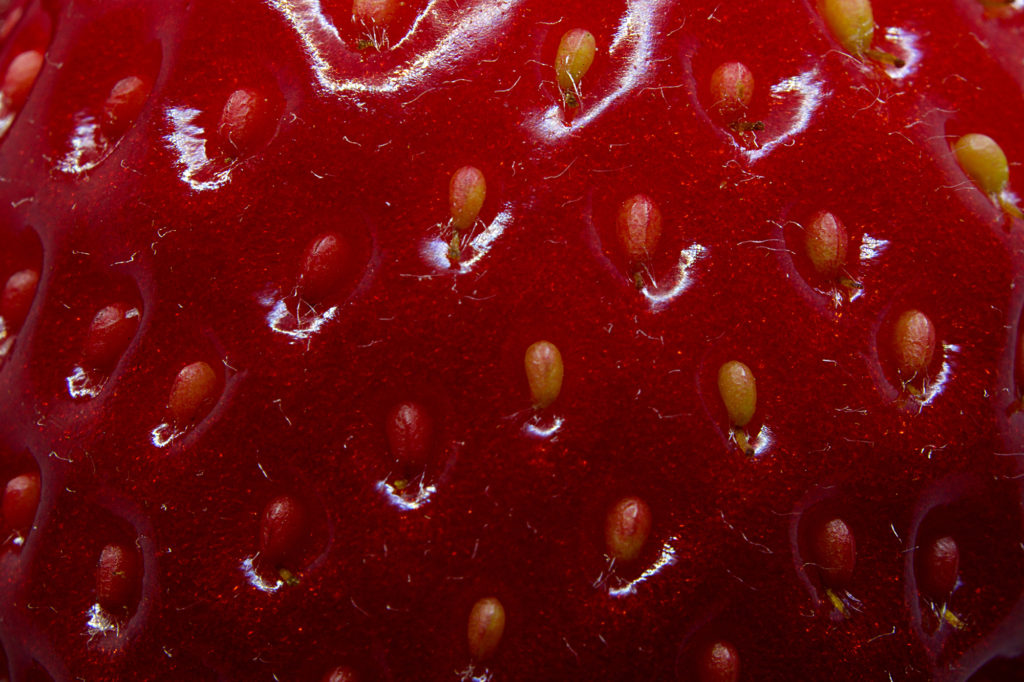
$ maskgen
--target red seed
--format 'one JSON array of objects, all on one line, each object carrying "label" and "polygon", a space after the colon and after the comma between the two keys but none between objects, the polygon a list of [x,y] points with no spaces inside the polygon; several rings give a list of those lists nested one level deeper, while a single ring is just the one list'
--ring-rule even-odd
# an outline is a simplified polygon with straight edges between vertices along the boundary
[{"label": "red seed", "polygon": [[39,473],[33,472],[17,476],[9,480],[6,485],[2,501],[2,509],[4,520],[8,528],[15,530],[22,534],[26,533],[31,527],[36,514],[41,494],[41,481]]},{"label": "red seed", "polygon": [[243,88],[232,92],[224,105],[217,130],[221,139],[226,145],[225,150],[229,153],[244,153],[250,151],[269,131],[270,118],[269,103],[263,97],[252,90]]},{"label": "red seed", "polygon": [[118,544],[109,544],[103,548],[99,558],[96,573],[96,600],[107,611],[119,611],[129,606],[137,594],[140,586],[142,564],[135,549]]},{"label": "red seed", "polygon": [[911,309],[901,314],[896,323],[892,342],[898,372],[903,379],[908,381],[925,373],[931,363],[936,344],[936,333],[933,323],[923,312]]},{"label": "red seed", "polygon": [[138,309],[126,303],[116,303],[104,307],[96,313],[88,330],[83,348],[83,361],[90,367],[100,370],[109,370],[115,365],[133,339],[138,327],[140,315]]},{"label": "red seed", "polygon": [[643,194],[637,194],[624,201],[618,212],[616,222],[616,231],[620,245],[632,266],[649,260],[655,251],[661,236],[662,224],[661,214],[657,206],[651,198]]},{"label": "red seed", "polygon": [[957,582],[959,567],[959,546],[951,536],[945,536],[936,539],[920,550],[921,554],[918,559],[919,573],[922,592],[934,600],[939,601],[947,599],[955,587]]},{"label": "red seed", "polygon": [[843,223],[831,213],[826,211],[822,211],[813,216],[805,230],[805,248],[815,270],[820,276],[833,278],[840,274],[846,263],[849,241],[848,235]]},{"label": "red seed", "polygon": [[404,402],[397,405],[389,412],[386,423],[386,433],[391,453],[394,458],[404,469],[423,469],[430,452],[433,436],[433,420],[429,412],[420,404],[409,402]]},{"label": "red seed", "polygon": [[318,236],[308,246],[304,255],[299,284],[299,291],[304,299],[313,304],[319,303],[337,290],[346,276],[351,259],[350,249],[347,241],[337,234],[331,233]]},{"label": "red seed", "polygon": [[201,419],[215,403],[219,380],[213,369],[206,362],[200,361],[186,366],[179,372],[172,385],[169,397],[168,406],[173,421],[179,427],[184,428]]},{"label": "red seed", "polygon": [[117,138],[124,134],[138,117],[150,92],[150,83],[137,76],[128,76],[118,81],[111,90],[104,104],[102,118],[102,127],[106,135],[111,138]]},{"label": "red seed", "polygon": [[464,231],[472,227],[478,217],[486,196],[486,183],[483,173],[478,168],[471,166],[460,167],[452,176],[449,185],[449,199],[451,218],[451,224],[455,230]]},{"label": "red seed", "polygon": [[811,540],[811,559],[820,571],[821,579],[825,586],[832,588],[842,588],[851,580],[855,566],[856,554],[855,539],[848,525],[841,518],[834,518],[816,528]]},{"label": "red seed", "polygon": [[739,681],[740,661],[738,651],[731,643],[723,641],[716,641],[706,647],[697,662],[698,682],[735,682]]},{"label": "red seed", "polygon": [[713,108],[723,113],[735,112],[747,108],[752,98],[754,89],[754,81],[753,74],[743,63],[734,61],[721,64],[712,74],[710,81]]},{"label": "red seed", "polygon": [[0,317],[9,331],[17,330],[22,324],[30,311],[36,292],[40,276],[36,270],[26,269],[14,273],[7,281],[0,299]]},{"label": "red seed", "polygon": [[41,52],[34,50],[29,50],[19,54],[10,62],[3,81],[2,92],[4,99],[10,107],[16,110],[21,108],[27,99],[30,91],[44,63],[44,58]]},{"label": "red seed", "polygon": [[321,682],[359,682],[359,678],[355,671],[345,666],[339,666],[327,672],[322,679]]},{"label": "red seed", "polygon": [[283,495],[273,499],[264,509],[260,525],[260,556],[262,561],[271,566],[277,567],[295,560],[300,552],[309,534],[307,516],[303,505],[294,497]]},{"label": "red seed", "polygon": [[533,399],[534,406],[542,410],[551,405],[557,398],[561,390],[564,373],[564,367],[560,351],[553,343],[546,341],[538,341],[527,349],[524,360],[525,371]]},{"label": "red seed", "polygon": [[648,505],[641,498],[629,497],[621,500],[612,507],[607,516],[605,532],[606,548],[609,555],[616,560],[626,562],[635,560],[641,552],[649,537],[652,521],[652,514]]},{"label": "red seed", "polygon": [[498,599],[493,597],[479,599],[474,605],[469,616],[467,635],[470,655],[476,660],[481,661],[491,658],[497,649],[504,632],[506,619],[504,607]]},{"label": "red seed", "polygon": [[373,25],[382,26],[388,24],[393,18],[400,0],[353,0],[352,18],[355,23],[365,25]]}]

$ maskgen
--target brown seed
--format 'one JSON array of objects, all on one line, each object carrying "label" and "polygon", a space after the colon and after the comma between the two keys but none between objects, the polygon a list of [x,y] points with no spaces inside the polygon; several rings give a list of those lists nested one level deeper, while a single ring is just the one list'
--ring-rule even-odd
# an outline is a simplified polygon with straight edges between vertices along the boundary
[{"label": "brown seed", "polygon": [[31,268],[15,272],[7,281],[0,299],[0,317],[8,331],[14,331],[20,328],[27,316],[34,300],[39,280],[39,273]]},{"label": "brown seed", "polygon": [[41,52],[34,50],[28,50],[19,54],[10,62],[5,75],[2,87],[2,93],[5,101],[10,108],[17,110],[23,106],[36,79],[42,68],[45,59]]},{"label": "brown seed", "polygon": [[399,465],[408,470],[423,468],[429,456],[433,437],[433,420],[429,412],[422,405],[411,402],[404,402],[395,406],[388,414],[386,424],[386,433],[391,454]]},{"label": "brown seed", "polygon": [[749,367],[740,361],[728,361],[721,366],[718,375],[718,386],[720,395],[728,413],[730,421],[735,427],[744,428],[752,419],[756,409],[756,386],[754,376]]},{"label": "brown seed", "polygon": [[36,514],[41,494],[41,479],[39,473],[33,472],[16,476],[8,481],[3,494],[2,509],[4,520],[7,527],[24,535],[31,527]]},{"label": "brown seed", "polygon": [[811,540],[811,559],[818,568],[824,585],[831,588],[841,588],[848,584],[852,577],[855,565],[856,555],[855,539],[848,525],[841,518],[834,518],[816,528]]},{"label": "brown seed", "polygon": [[183,428],[204,417],[215,402],[219,381],[216,373],[206,362],[200,361],[188,365],[180,370],[171,387],[168,403],[169,411],[176,426]]},{"label": "brown seed", "polygon": [[525,371],[531,392],[534,406],[540,409],[548,407],[557,399],[563,383],[564,367],[560,351],[553,343],[546,341],[537,341],[527,349],[524,360]]},{"label": "brown seed", "polygon": [[739,681],[740,663],[738,650],[730,643],[725,641],[716,641],[706,647],[698,660],[697,666],[699,682],[735,682]]},{"label": "brown seed", "polygon": [[842,222],[831,213],[826,211],[821,211],[813,216],[805,230],[805,246],[806,252],[816,272],[823,277],[833,278],[839,275],[846,263],[849,240],[847,232]]},{"label": "brown seed", "polygon": [[498,599],[493,597],[487,597],[479,600],[473,606],[469,617],[467,630],[469,650],[471,657],[478,661],[483,661],[492,657],[496,651],[504,632],[506,619],[504,607]]},{"label": "brown seed", "polygon": [[936,539],[920,550],[921,554],[918,559],[919,563],[919,576],[922,592],[934,600],[943,601],[948,598],[956,586],[959,569],[959,548],[954,538],[947,536]]},{"label": "brown seed", "polygon": [[139,590],[141,575],[141,561],[135,549],[119,544],[109,544],[103,548],[99,558],[96,573],[96,600],[107,611],[118,611],[128,607]]},{"label": "brown seed", "polygon": [[471,166],[463,166],[452,175],[449,185],[449,199],[452,228],[463,232],[473,226],[479,215],[486,196],[486,183],[483,173],[478,168]]},{"label": "brown seed", "polygon": [[338,234],[328,233],[319,236],[312,241],[305,251],[299,283],[299,290],[303,298],[310,303],[316,304],[336,292],[348,273],[352,258],[348,242]]},{"label": "brown seed", "polygon": [[295,560],[309,534],[307,516],[303,506],[294,496],[282,495],[269,502],[264,509],[260,525],[260,559],[270,566],[277,567]]},{"label": "brown seed", "polygon": [[620,245],[632,266],[649,260],[656,248],[661,237],[662,219],[659,209],[651,198],[643,194],[637,194],[624,201],[618,212],[616,222],[616,231]]},{"label": "brown seed", "polygon": [[108,137],[113,138],[122,136],[138,117],[150,92],[150,84],[138,76],[129,76],[118,81],[113,87],[104,104],[102,119],[103,130]]},{"label": "brown seed", "polygon": [[92,368],[105,371],[113,367],[131,342],[138,328],[140,315],[138,309],[126,303],[116,303],[107,306],[98,311],[90,324],[83,347],[83,362]]},{"label": "brown seed", "polygon": [[710,81],[712,108],[723,113],[735,112],[747,108],[753,96],[754,86],[754,78],[748,67],[740,62],[733,61],[721,64],[712,74]]},{"label": "brown seed", "polygon": [[582,78],[590,68],[596,55],[596,40],[590,32],[579,28],[570,30],[563,35],[556,54],[555,65],[556,79],[567,106],[574,107],[579,105]]},{"label": "brown seed", "polygon": [[616,503],[607,514],[605,533],[606,549],[609,555],[617,561],[628,562],[635,560],[641,552],[649,537],[652,521],[652,514],[648,505],[641,499],[634,497],[627,497]]},{"label": "brown seed", "polygon": [[911,309],[901,314],[896,323],[893,335],[893,349],[898,371],[902,379],[908,381],[925,374],[932,360],[936,345],[936,333],[933,323],[923,312]]}]

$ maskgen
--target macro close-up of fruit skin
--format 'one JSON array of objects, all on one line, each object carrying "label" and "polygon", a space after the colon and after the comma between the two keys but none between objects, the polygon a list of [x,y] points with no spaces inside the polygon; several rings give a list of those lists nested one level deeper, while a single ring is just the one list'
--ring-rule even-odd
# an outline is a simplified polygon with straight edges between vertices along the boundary
[{"label": "macro close-up of fruit skin", "polygon": [[768,0],[753,3],[672,0],[0,0],[0,680],[559,681],[1024,680],[1024,10],[999,0]]}]

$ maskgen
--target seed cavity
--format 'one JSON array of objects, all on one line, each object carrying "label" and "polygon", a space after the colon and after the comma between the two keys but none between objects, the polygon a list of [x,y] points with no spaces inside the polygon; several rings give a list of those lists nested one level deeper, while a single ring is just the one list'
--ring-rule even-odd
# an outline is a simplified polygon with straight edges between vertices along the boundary
[{"label": "seed cavity", "polygon": [[298,289],[303,299],[314,305],[321,302],[337,291],[347,275],[352,259],[351,249],[348,242],[335,232],[317,236],[309,245],[304,254]]},{"label": "seed cavity", "polygon": [[605,542],[608,555],[618,562],[632,562],[639,556],[647,541],[651,530],[652,518],[651,510],[645,501],[636,497],[628,497],[619,501],[612,507],[607,516],[605,530]]},{"label": "seed cavity", "polygon": [[989,195],[1008,214],[1017,218],[1023,217],[1021,211],[1005,194],[1009,179],[1009,165],[1006,155],[995,140],[984,134],[971,133],[963,136],[954,143],[953,150],[958,162],[964,171],[983,192]]},{"label": "seed cavity", "polygon": [[467,635],[470,656],[477,661],[486,661],[494,655],[504,633],[506,618],[505,610],[501,602],[496,597],[486,597],[477,601],[473,606],[469,615]]},{"label": "seed cavity", "polygon": [[10,276],[5,285],[0,303],[0,314],[6,331],[11,334],[19,329],[27,317],[32,305],[37,290],[39,279],[39,273],[32,269],[26,269],[17,272]]},{"label": "seed cavity", "polygon": [[42,53],[36,50],[27,50],[14,57],[8,66],[0,93],[2,93],[4,108],[15,111],[21,109],[25,103],[36,79],[42,68],[44,61],[44,57]]},{"label": "seed cavity", "polygon": [[739,681],[740,661],[738,650],[729,641],[716,641],[705,647],[697,663],[698,682],[735,682]]},{"label": "seed cavity", "polygon": [[434,425],[431,415],[422,405],[412,402],[402,402],[389,411],[386,422],[386,434],[391,454],[404,476],[419,471],[421,473],[427,462],[431,449],[433,439]]},{"label": "seed cavity", "polygon": [[3,495],[2,504],[2,510],[5,526],[21,535],[25,535],[31,527],[36,514],[41,494],[41,479],[39,473],[31,472],[14,477],[7,482]]},{"label": "seed cavity", "polygon": [[534,407],[538,409],[548,408],[557,398],[562,388],[564,369],[562,357],[558,348],[551,342],[542,340],[534,343],[526,351],[524,361],[526,375],[532,396]]},{"label": "seed cavity", "polygon": [[810,550],[813,563],[817,566],[823,585],[832,589],[841,589],[848,585],[853,575],[856,558],[856,548],[855,539],[851,530],[842,518],[833,518],[818,527],[812,536]]},{"label": "seed cavity", "polygon": [[845,50],[854,56],[861,57],[865,56],[880,62],[888,63],[900,68],[905,64],[903,60],[885,52],[871,48],[875,27],[872,8],[870,0],[819,0],[818,4],[820,12],[829,28]]},{"label": "seed cavity", "polygon": [[114,303],[103,308],[96,313],[87,332],[82,354],[84,363],[94,369],[106,372],[112,369],[131,342],[137,332],[140,316],[138,309],[126,303]]},{"label": "seed cavity", "polygon": [[96,598],[101,607],[110,612],[118,612],[127,609],[137,596],[140,587],[142,567],[141,560],[134,548],[119,544],[108,544],[101,550],[96,571]]},{"label": "seed cavity", "polygon": [[308,519],[304,506],[295,498],[289,495],[282,495],[271,500],[265,507],[261,518],[259,536],[260,561],[269,568],[276,569],[287,583],[295,583],[293,575],[286,566],[293,568],[309,535]]},{"label": "seed cavity", "polygon": [[733,434],[739,447],[748,455],[753,454],[754,450],[744,429],[752,420],[756,410],[756,385],[754,376],[750,368],[742,362],[733,360],[725,363],[720,367],[718,375],[718,385],[719,393],[733,427]]},{"label": "seed cavity", "polygon": [[114,139],[121,137],[130,127],[138,117],[149,95],[151,87],[150,83],[137,76],[128,76],[118,81],[111,90],[104,104],[101,120],[102,130],[109,138]]},{"label": "seed cavity", "polygon": [[203,418],[215,403],[219,381],[216,373],[204,360],[187,365],[181,369],[174,381],[169,394],[168,409],[175,426],[179,428],[186,428]]},{"label": "seed cavity", "polygon": [[933,324],[929,317],[919,310],[912,309],[903,312],[897,320],[893,333],[892,344],[897,370],[902,381],[908,383],[924,377],[932,360],[936,345],[936,332]]},{"label": "seed cavity", "polygon": [[623,201],[616,216],[616,233],[620,246],[628,261],[634,283],[641,289],[642,285],[641,272],[648,267],[651,257],[655,252],[661,237],[662,229],[662,217],[659,209],[651,198],[643,194],[637,194]]},{"label": "seed cavity", "polygon": [[581,83],[584,76],[591,67],[596,54],[596,40],[590,32],[584,29],[578,28],[567,31],[562,37],[557,50],[555,62],[556,79],[562,95],[564,104],[567,108],[574,109],[580,106],[582,99]]}]

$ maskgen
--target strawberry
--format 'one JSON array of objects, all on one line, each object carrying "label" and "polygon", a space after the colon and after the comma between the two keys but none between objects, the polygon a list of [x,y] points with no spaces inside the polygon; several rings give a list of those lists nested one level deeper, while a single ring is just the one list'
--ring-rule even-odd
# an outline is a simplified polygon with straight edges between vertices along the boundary
[{"label": "strawberry", "polygon": [[0,487],[0,658],[10,680],[1003,680],[1024,679],[1024,333],[1023,218],[1024,13],[1001,0],[763,2],[408,0],[13,0],[0,3]]}]

